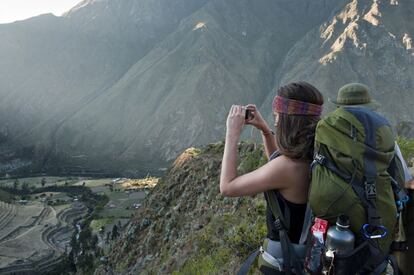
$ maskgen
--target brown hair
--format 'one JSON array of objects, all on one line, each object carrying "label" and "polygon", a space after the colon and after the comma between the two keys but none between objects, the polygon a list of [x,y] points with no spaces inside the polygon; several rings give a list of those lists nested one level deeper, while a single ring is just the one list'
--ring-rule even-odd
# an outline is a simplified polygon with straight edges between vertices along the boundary
[{"label": "brown hair", "polygon": [[[320,116],[298,115],[290,115],[279,113],[278,122],[276,126],[276,140],[279,152],[288,157],[295,159],[312,160],[316,125],[320,119]],[[280,87],[277,93],[280,96],[287,98],[311,103],[319,105],[323,105],[324,100],[322,94],[312,85],[306,82],[296,82]]]}]

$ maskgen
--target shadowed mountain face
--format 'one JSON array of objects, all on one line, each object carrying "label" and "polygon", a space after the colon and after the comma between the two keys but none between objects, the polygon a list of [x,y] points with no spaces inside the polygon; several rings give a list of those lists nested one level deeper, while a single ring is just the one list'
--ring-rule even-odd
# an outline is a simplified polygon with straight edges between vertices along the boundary
[{"label": "shadowed mountain face", "polygon": [[224,137],[226,115],[230,105],[253,103],[261,107],[263,113],[270,114],[270,101],[274,94],[274,87],[296,80],[306,80],[318,87],[327,98],[333,98],[338,88],[345,83],[359,81],[369,85],[376,100],[383,104],[381,111],[390,117],[394,123],[404,121],[410,123],[414,121],[414,113],[410,110],[413,103],[413,52],[412,47],[414,3],[408,1],[290,0],[236,0],[223,1],[215,0],[89,0],[81,3],[62,17],[46,15],[11,24],[0,25],[0,98],[0,138],[4,171],[26,166],[34,171],[81,166],[87,170],[144,172],[174,158],[179,151],[191,145],[204,144]]},{"label": "shadowed mountain face", "polygon": [[[367,84],[371,89],[372,97],[382,105],[378,111],[384,114],[395,124],[405,121],[413,121],[414,113],[411,106],[414,100],[414,53],[412,45],[412,37],[414,33],[414,21],[411,15],[414,10],[414,2],[404,1],[360,1],[354,0],[338,11],[327,21],[308,32],[305,36],[298,40],[286,56],[278,75],[279,83],[286,83],[297,80],[305,80],[315,84],[324,94],[325,98],[336,98],[336,93],[341,86],[350,82],[359,82]],[[334,105],[325,105],[328,111],[333,109]],[[269,106],[270,96],[266,101],[265,105]]]}]

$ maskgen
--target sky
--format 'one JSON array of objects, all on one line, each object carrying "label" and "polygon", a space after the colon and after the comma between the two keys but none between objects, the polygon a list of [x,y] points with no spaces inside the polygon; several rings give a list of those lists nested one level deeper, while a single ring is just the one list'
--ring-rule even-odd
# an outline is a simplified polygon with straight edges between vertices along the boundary
[{"label": "sky", "polygon": [[29,18],[38,15],[46,13],[52,13],[58,16],[67,11],[82,0],[0,0],[0,24],[4,23],[8,23]]}]

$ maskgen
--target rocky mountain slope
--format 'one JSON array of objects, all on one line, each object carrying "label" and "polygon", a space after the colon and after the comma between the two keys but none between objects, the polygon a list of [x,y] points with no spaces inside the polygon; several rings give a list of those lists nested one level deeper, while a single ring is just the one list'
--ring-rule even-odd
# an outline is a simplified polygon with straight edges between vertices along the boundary
[{"label": "rocky mountain slope", "polygon": [[[385,114],[395,124],[404,121],[412,121],[414,113],[410,105],[413,99],[414,52],[412,46],[412,37],[414,33],[414,23],[411,15],[414,10],[414,3],[409,1],[363,1],[353,0],[326,22],[310,31],[294,45],[286,56],[279,74],[280,84],[302,79],[313,83],[324,92],[325,98],[336,99],[336,92],[343,85],[350,82],[359,82],[367,84],[371,89],[372,97],[382,105],[378,111]],[[333,105],[327,105],[327,110],[332,110]],[[269,104],[270,96],[265,103]]]},{"label": "rocky mountain slope", "polygon": [[[382,104],[381,112],[389,116],[394,124],[412,125],[414,121],[413,103],[414,75],[412,39],[414,2],[390,0],[317,0],[313,1],[297,0],[222,1],[218,0],[85,0],[62,17],[46,15],[11,24],[0,25],[0,34],[3,39],[0,50],[0,172],[12,171],[25,166],[28,171],[50,170],[63,171],[76,167],[91,170],[130,173],[143,172],[163,166],[185,148],[214,141],[223,137],[227,110],[233,104],[256,103],[268,117],[271,123],[270,104],[276,87],[295,80],[306,80],[318,87],[327,98],[334,98],[338,88],[349,81],[359,81],[371,86],[374,99]],[[325,109],[329,111],[334,107],[328,104]],[[413,135],[412,131],[405,131],[406,135]]]},{"label": "rocky mountain slope", "polygon": [[[265,214],[265,202],[263,196],[259,195],[254,198],[225,198],[219,194],[219,173],[224,143],[209,144],[201,149],[190,148],[178,157],[167,174],[149,194],[120,239],[113,246],[110,250],[108,264],[99,268],[94,274],[170,274],[174,271],[179,271],[185,274],[235,274],[246,256],[260,245],[262,238],[266,235]],[[242,143],[239,148],[241,159],[238,169],[240,173],[247,173],[265,162],[262,149],[257,147],[253,144]]]},{"label": "rocky mountain slope", "polygon": [[164,0],[152,1],[136,1],[132,0],[114,1],[85,1],[70,11],[64,17],[56,17],[52,15],[44,15],[16,23],[0,25],[0,34],[2,41],[0,48],[0,124],[0,134],[6,142],[5,148],[6,154],[16,155],[16,150],[9,150],[12,144],[17,149],[26,148],[24,155],[39,161],[39,166],[47,169],[57,159],[53,156],[76,161],[78,165],[88,160],[73,157],[81,155],[86,156],[87,151],[79,154],[73,150],[64,150],[60,148],[61,138],[56,134],[69,118],[101,96],[105,97],[108,89],[138,60],[175,28],[180,21],[202,5],[205,1],[187,1],[177,0],[173,2]]}]

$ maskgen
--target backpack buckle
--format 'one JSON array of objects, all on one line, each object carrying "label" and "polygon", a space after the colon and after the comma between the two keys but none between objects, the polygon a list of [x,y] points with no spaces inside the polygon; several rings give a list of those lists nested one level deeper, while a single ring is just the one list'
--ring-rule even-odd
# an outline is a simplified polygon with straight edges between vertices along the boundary
[{"label": "backpack buckle", "polygon": [[375,199],[377,195],[376,188],[376,186],[375,181],[371,182],[367,182],[366,180],[364,184],[365,188],[365,195],[368,200]]},{"label": "backpack buckle", "polygon": [[274,224],[275,228],[279,231],[281,230],[285,230],[286,228],[283,223],[280,219],[280,218],[276,219],[275,218]]},{"label": "backpack buckle", "polygon": [[320,154],[315,154],[314,160],[321,165],[324,165],[326,161],[326,157]]}]

